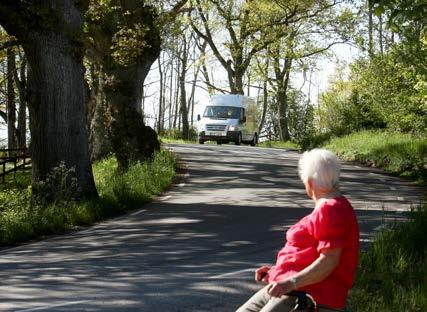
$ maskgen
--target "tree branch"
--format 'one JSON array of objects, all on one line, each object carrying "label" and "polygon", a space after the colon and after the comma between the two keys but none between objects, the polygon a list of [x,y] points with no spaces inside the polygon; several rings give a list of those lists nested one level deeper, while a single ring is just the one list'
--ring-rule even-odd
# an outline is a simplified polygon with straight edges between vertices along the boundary
[{"label": "tree branch", "polygon": [[178,14],[184,13],[188,11],[188,9],[183,9],[183,7],[187,4],[188,0],[180,0],[170,11],[163,13],[166,15],[165,17],[170,20],[175,19]]},{"label": "tree branch", "polygon": [[22,34],[25,30],[25,26],[22,26],[27,24],[23,18],[22,13],[23,9],[21,5],[21,1],[13,0],[2,0],[0,3],[0,23],[7,32],[15,37],[19,37],[18,34]]},{"label": "tree branch", "polygon": [[213,40],[212,34],[211,34],[209,29],[208,22],[200,6],[200,2],[201,1],[197,0],[197,10],[202,20],[206,33],[207,34],[203,34],[194,24],[191,18],[190,19],[190,23],[194,31],[202,38],[206,41],[207,41],[213,52],[221,64],[227,71],[231,69],[227,63],[227,61],[223,58],[215,44]]}]

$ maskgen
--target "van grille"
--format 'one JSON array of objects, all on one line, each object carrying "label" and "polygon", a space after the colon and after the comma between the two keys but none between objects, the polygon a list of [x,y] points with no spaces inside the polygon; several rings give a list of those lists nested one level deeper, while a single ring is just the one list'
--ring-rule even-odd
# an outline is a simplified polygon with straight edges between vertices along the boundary
[{"label": "van grille", "polygon": [[225,131],[226,127],[226,125],[208,125],[210,124],[206,125],[206,130],[209,131]]}]

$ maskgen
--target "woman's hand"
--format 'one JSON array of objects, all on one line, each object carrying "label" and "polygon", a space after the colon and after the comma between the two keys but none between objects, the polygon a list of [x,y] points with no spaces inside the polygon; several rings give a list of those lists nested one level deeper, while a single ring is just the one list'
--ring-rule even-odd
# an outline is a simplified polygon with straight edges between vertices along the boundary
[{"label": "woman's hand", "polygon": [[296,289],[294,284],[291,280],[287,279],[279,282],[274,282],[269,285],[267,289],[268,294],[273,297],[277,297],[279,298],[284,295]]},{"label": "woman's hand", "polygon": [[263,266],[259,268],[255,271],[255,280],[262,283],[267,284],[267,281],[266,283],[265,278],[267,274],[271,268],[270,266]]}]

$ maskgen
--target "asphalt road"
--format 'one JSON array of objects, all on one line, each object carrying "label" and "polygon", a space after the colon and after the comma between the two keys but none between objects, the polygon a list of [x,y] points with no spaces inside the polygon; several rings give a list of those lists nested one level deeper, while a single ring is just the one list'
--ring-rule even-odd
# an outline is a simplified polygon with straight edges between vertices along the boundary
[{"label": "asphalt road", "polygon": [[[0,251],[0,311],[115,311],[144,311],[157,312],[198,311],[233,311],[259,287],[253,282],[253,268],[273,262],[277,251],[283,245],[284,229],[311,211],[313,204],[306,197],[303,186],[297,177],[296,167],[298,156],[297,152],[230,145],[169,145],[188,166],[188,171],[180,182],[152,203],[117,219],[106,221],[82,231],[23,246]],[[348,197],[357,211],[362,234],[361,239],[364,247],[370,241],[373,232],[384,224],[402,220],[410,206],[420,202],[421,189],[402,180],[373,170],[343,163],[342,178],[342,190]]]}]

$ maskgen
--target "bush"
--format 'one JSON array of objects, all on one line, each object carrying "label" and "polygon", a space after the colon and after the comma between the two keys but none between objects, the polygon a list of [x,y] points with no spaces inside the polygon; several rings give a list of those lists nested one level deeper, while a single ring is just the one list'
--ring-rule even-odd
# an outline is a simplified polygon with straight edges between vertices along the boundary
[{"label": "bush", "polygon": [[11,245],[36,237],[63,232],[79,226],[91,224],[100,220],[118,215],[130,209],[135,208],[148,201],[155,195],[160,194],[170,184],[175,172],[175,159],[171,152],[163,150],[156,154],[152,161],[134,164],[124,173],[118,173],[117,168],[117,160],[112,157],[93,164],[93,170],[96,184],[100,197],[96,199],[81,201],[75,201],[69,191],[72,186],[67,182],[72,182],[72,172],[63,166],[56,168],[45,182],[39,187],[46,188],[48,193],[54,189],[62,196],[56,197],[54,201],[47,201],[42,198],[30,204],[31,194],[30,186],[24,189],[15,188],[0,191],[0,246]]}]

